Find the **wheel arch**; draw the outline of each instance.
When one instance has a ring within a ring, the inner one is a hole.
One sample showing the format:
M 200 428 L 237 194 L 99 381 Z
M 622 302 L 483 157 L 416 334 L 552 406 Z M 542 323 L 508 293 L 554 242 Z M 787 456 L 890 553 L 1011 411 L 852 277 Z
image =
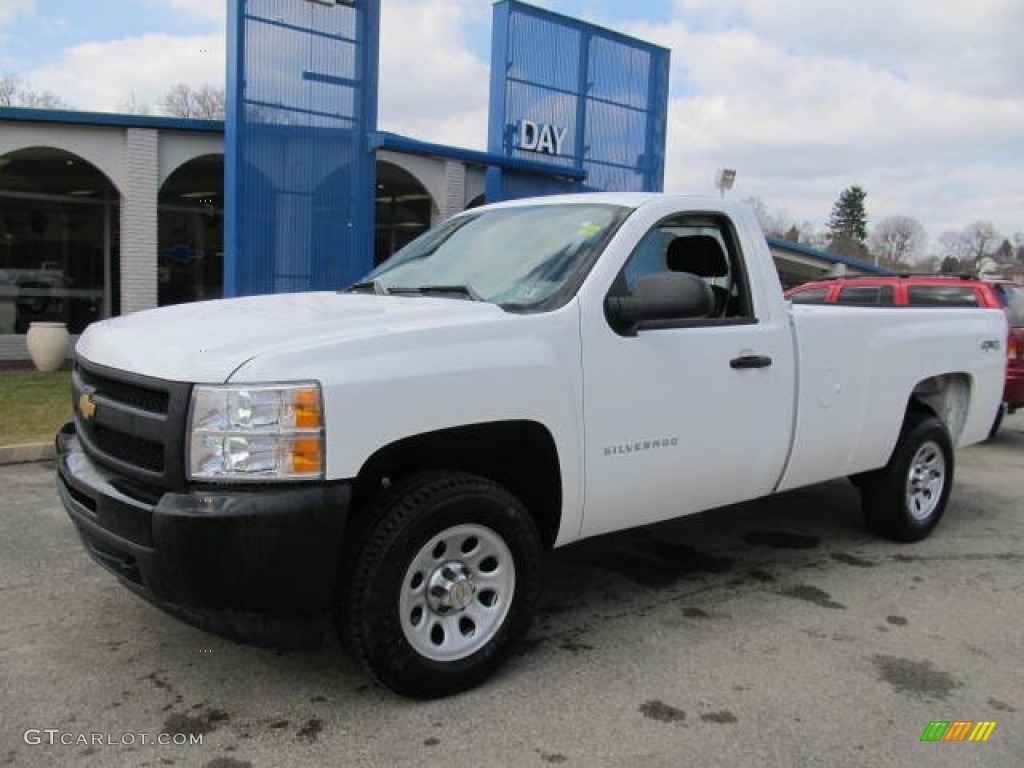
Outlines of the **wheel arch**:
M 972 391 L 972 379 L 968 373 L 956 372 L 929 377 L 917 383 L 913 389 L 908 402 L 904 421 L 911 411 L 924 411 L 937 417 L 945 426 L 954 445 L 956 445 L 967 421 Z
M 382 489 L 413 473 L 431 470 L 463 471 L 493 480 L 506 488 L 524 504 L 535 522 L 545 548 L 551 548 L 556 540 L 561 522 L 563 492 L 560 464 L 554 439 L 547 428 L 536 421 L 512 420 L 458 426 L 410 436 L 380 448 L 364 462 L 354 482 L 353 511 L 355 518 L 370 506 L 368 502 Z

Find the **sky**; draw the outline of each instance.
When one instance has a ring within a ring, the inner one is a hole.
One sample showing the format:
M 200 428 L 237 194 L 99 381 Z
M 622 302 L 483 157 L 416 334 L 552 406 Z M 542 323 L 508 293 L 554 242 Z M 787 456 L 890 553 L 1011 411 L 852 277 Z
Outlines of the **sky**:
M 718 167 L 737 169 L 734 197 L 756 197 L 788 221 L 823 229 L 839 192 L 855 183 L 866 189 L 869 226 L 889 216 L 913 216 L 924 225 L 933 244 L 944 231 L 960 231 L 976 220 L 990 221 L 1007 238 L 1024 230 L 1024 0 L 598 0 L 534 0 L 533 4 L 615 29 L 670 48 L 672 60 L 665 186 L 667 192 L 710 194 Z M 78 109 L 122 112 L 129 103 L 148 104 L 157 115 L 162 94 L 175 83 L 224 85 L 226 1 L 205 0 L 0 0 L 0 72 L 16 75 L 35 90 L 50 90 Z M 478 149 L 486 145 L 491 6 L 490 0 L 382 0 L 380 128 L 424 140 Z

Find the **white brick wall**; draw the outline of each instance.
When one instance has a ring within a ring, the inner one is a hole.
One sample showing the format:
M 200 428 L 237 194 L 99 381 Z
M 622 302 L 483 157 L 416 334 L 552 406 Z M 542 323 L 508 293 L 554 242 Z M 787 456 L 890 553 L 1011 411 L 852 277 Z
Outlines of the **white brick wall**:
M 444 164 L 444 198 L 440 203 L 439 217 L 443 220 L 465 209 L 466 201 L 466 168 L 462 162 L 445 159 Z
M 125 160 L 127 172 L 121 211 L 120 255 L 121 263 L 121 315 L 157 306 L 157 211 L 158 189 L 158 131 L 149 129 L 127 128 L 125 132 Z

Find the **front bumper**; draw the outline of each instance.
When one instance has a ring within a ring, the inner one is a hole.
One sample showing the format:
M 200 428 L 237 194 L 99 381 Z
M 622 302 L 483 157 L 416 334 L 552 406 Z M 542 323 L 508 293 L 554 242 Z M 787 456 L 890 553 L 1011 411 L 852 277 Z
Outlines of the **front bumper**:
M 307 648 L 319 645 L 329 621 L 351 491 L 349 483 L 255 487 L 158 493 L 137 486 L 93 462 L 86 454 L 70 423 L 57 434 L 57 486 L 63 504 L 90 555 L 136 593 L 183 620 L 235 640 L 274 647 Z

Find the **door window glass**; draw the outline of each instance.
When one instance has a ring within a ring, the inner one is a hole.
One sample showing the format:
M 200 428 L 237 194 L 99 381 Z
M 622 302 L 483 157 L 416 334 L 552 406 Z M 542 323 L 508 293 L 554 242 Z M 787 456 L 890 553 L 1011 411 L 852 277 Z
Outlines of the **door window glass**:
M 612 287 L 611 295 L 629 295 L 634 289 L 639 278 L 646 275 L 667 271 L 687 272 L 702 278 L 711 289 L 715 302 L 709 321 L 752 317 L 751 303 L 743 268 L 731 229 L 726 221 L 704 216 L 674 217 L 664 220 L 648 232 L 636 247 Z

